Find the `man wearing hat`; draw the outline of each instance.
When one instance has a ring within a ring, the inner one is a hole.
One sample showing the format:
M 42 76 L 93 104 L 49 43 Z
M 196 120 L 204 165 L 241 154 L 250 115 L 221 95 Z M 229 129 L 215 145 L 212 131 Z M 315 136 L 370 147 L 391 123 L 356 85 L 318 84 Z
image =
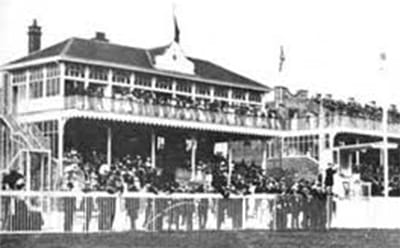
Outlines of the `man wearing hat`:
M 325 186 L 328 194 L 332 194 L 332 190 L 334 183 L 334 175 L 337 171 L 337 168 L 334 167 L 333 163 L 328 163 L 328 167 L 325 171 Z

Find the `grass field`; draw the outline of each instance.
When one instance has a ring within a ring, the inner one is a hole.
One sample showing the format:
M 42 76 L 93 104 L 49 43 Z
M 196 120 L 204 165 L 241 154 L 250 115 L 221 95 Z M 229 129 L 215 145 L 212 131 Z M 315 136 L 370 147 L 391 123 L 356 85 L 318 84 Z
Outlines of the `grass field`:
M 172 232 L 154 233 L 136 232 L 114 233 L 90 234 L 41 234 L 36 235 L 32 234 L 26 235 L 21 234 L 7 235 L 0 235 L 0 248 L 20 247 L 39 248 L 109 248 L 126 248 L 130 247 L 149 248 L 170 248 L 174 247 L 197 248 L 230 248 L 259 248 L 263 247 L 268 248 L 298 248 L 331 247 L 340 248 L 344 247 L 381 248 L 387 247 L 394 248 L 400 248 L 400 230 L 332 230 L 324 232 L 298 231 L 284 232 L 256 231 L 240 231 L 236 232 L 226 231 L 188 232 Z

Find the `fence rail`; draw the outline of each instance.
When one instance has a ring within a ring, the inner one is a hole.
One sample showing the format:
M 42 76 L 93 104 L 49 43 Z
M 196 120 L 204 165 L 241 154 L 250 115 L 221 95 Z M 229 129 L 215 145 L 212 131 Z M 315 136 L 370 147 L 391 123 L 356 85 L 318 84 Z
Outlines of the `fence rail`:
M 53 232 L 57 233 L 72 232 L 113 232 L 137 230 L 154 232 L 161 231 L 229 230 L 259 229 L 264 230 L 303 229 L 315 228 L 322 229 L 327 228 L 330 220 L 330 211 L 326 199 L 302 200 L 287 196 L 267 194 L 260 194 L 244 196 L 234 196 L 226 198 L 216 194 L 171 194 L 167 195 L 159 194 L 136 193 L 120 194 L 68 192 L 0 192 L 1 209 L 0 213 L 0 233 Z

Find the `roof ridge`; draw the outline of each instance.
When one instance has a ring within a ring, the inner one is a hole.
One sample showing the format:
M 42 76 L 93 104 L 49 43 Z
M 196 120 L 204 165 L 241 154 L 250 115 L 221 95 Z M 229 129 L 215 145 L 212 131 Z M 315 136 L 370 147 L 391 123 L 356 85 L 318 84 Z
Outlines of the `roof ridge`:
M 66 53 L 69 49 L 76 38 L 74 37 L 70 37 L 72 38 L 69 38 L 67 43 L 62 50 L 60 54 L 60 56 L 65 56 Z

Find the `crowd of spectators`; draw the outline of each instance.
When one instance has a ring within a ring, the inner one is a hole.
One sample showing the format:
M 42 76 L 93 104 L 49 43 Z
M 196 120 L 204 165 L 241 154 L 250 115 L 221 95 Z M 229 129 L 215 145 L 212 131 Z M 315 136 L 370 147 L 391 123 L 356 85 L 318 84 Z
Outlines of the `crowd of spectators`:
M 383 166 L 379 166 L 376 164 L 372 164 L 364 163 L 359 165 L 354 165 L 352 168 L 352 172 L 357 175 L 358 174 L 363 182 L 367 182 L 371 183 L 371 196 L 384 196 L 384 177 Z M 400 196 L 400 168 L 395 166 L 391 165 L 389 167 L 389 196 Z
M 354 98 L 349 98 L 348 102 L 341 100 L 337 100 L 333 99 L 331 95 L 329 95 L 322 97 L 320 93 L 315 96 L 311 97 L 311 102 L 319 112 L 319 106 L 322 105 L 324 109 L 326 115 L 336 115 L 334 114 L 345 116 L 370 120 L 375 121 L 382 121 L 383 115 L 383 108 L 377 105 L 375 101 L 372 101 L 363 105 L 355 100 Z M 388 110 L 388 123 L 400 123 L 400 113 L 397 108 L 393 103 Z
M 290 193 L 294 189 L 298 187 L 303 188 L 311 188 L 315 182 L 310 182 L 306 180 L 300 180 L 296 182 L 287 178 L 283 177 L 266 176 L 261 166 L 254 163 L 247 163 L 243 161 L 234 164 L 230 175 L 228 163 L 223 157 L 216 155 L 206 161 L 199 160 L 196 166 L 195 178 L 191 178 L 190 183 L 187 183 L 169 176 L 160 168 L 154 168 L 149 157 L 143 158 L 139 155 L 133 156 L 127 155 L 120 159 L 115 159 L 111 165 L 107 165 L 104 155 L 95 151 L 85 156 L 79 153 L 75 150 L 72 150 L 65 154 L 64 165 L 65 168 L 63 182 L 63 188 L 68 190 L 75 189 L 86 191 L 106 191 L 110 193 L 129 191 L 127 192 L 151 192 L 155 193 L 164 192 L 168 193 L 181 192 L 193 193 L 197 192 L 216 193 L 221 193 L 225 198 L 232 194 L 244 195 L 258 193 Z
M 193 109 L 198 110 L 202 110 L 215 113 L 219 113 L 234 114 L 238 116 L 247 116 L 265 118 L 273 120 L 279 120 L 287 118 L 287 116 L 283 116 L 281 112 L 278 108 L 274 108 L 267 106 L 262 107 L 261 105 L 254 104 L 250 105 L 248 104 L 228 103 L 228 101 L 218 100 L 217 99 L 211 100 L 207 98 L 197 98 L 193 99 L 191 96 L 183 95 L 175 95 L 136 88 L 132 90 L 128 88 L 114 87 L 112 91 L 112 98 L 116 100 L 124 100 L 129 103 L 135 103 L 133 102 L 164 106 L 169 106 L 189 110 Z M 66 90 L 66 96 L 72 96 L 76 95 L 83 96 L 87 96 L 99 99 L 104 98 L 104 87 L 96 85 L 89 85 L 86 89 L 83 84 L 75 83 L 71 83 Z M 96 108 L 102 105 L 100 101 L 96 101 Z

